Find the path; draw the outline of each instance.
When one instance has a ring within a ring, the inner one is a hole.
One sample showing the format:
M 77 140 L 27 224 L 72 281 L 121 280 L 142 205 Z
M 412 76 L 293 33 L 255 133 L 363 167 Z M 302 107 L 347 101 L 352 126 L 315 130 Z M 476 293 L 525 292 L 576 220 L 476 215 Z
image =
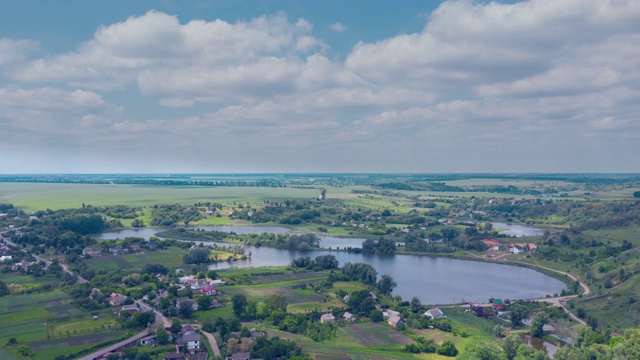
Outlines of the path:
M 202 332 L 208 340 L 210 344 L 214 354 L 216 357 L 220 357 L 220 351 L 218 347 L 217 342 L 214 336 L 208 332 L 202 331 Z

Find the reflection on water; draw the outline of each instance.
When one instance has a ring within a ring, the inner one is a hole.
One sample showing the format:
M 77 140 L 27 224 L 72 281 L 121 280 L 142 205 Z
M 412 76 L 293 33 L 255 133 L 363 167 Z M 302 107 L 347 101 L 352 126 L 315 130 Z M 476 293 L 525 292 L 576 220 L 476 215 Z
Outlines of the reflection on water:
M 320 255 L 333 254 L 343 266 L 346 262 L 371 264 L 380 274 L 389 274 L 396 280 L 398 287 L 393 291 L 393 295 L 398 295 L 407 300 L 416 295 L 424 304 L 446 304 L 466 301 L 475 302 L 486 302 L 492 297 L 515 299 L 526 299 L 543 297 L 549 294 L 559 293 L 566 287 L 561 281 L 530 269 L 507 265 L 446 258 L 410 255 L 393 255 L 361 254 L 323 250 L 306 252 L 291 251 L 264 247 L 254 247 L 248 246 L 245 251 L 252 254 L 250 259 L 231 262 L 222 262 L 211 265 L 210 269 L 221 269 L 231 267 L 242 267 L 288 265 L 295 257 L 306 256 L 313 258 Z M 94 237 L 98 239 L 110 239 L 134 236 L 147 238 L 166 229 L 158 228 L 143 228 L 104 233 Z M 363 239 L 321 237 L 321 247 L 361 247 Z M 238 233 L 252 231 L 258 234 L 275 227 L 244 226 L 231 228 Z M 217 229 L 229 227 L 214 227 Z
M 543 235 L 546 230 L 544 229 L 538 228 L 522 225 L 514 224 L 496 223 L 492 223 L 493 228 L 502 228 L 507 230 L 500 231 L 499 233 L 505 235 L 518 237 L 529 236 L 538 236 Z
M 557 346 L 553 344 L 539 338 L 526 334 L 522 334 L 521 337 L 525 344 L 532 346 L 535 350 L 542 350 L 546 352 L 552 358 L 557 350 Z

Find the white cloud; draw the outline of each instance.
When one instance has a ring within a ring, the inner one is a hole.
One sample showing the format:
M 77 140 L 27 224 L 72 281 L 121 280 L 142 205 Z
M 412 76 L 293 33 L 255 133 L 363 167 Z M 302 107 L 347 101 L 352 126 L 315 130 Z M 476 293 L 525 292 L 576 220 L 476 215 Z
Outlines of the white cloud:
M 15 128 L 29 129 L 44 138 L 53 132 L 56 141 L 75 142 L 117 153 L 140 146 L 156 151 L 159 158 L 182 159 L 215 150 L 233 148 L 224 160 L 277 167 L 260 169 L 300 171 L 299 164 L 325 164 L 329 171 L 572 171 L 591 167 L 583 157 L 610 154 L 630 169 L 640 164 L 632 155 L 640 150 L 640 46 L 640 7 L 639 0 L 531 0 L 510 4 L 469 1 L 445 1 L 427 19 L 423 30 L 356 45 L 347 55 L 337 55 L 313 33 L 313 25 L 305 19 L 290 21 L 285 15 L 267 16 L 237 22 L 194 20 L 181 23 L 177 17 L 155 11 L 98 29 L 92 38 L 72 52 L 26 61 L 23 54 L 35 45 L 6 39 L 0 45 L 19 54 L 5 61 L 13 69 L 8 75 L 20 82 L 53 82 L 73 89 L 0 87 L 0 113 Z M 172 108 L 134 116 L 103 101 L 102 91 L 116 93 L 134 84 L 143 97 L 157 98 L 160 105 Z M 74 124 L 73 130 L 52 129 L 55 123 Z M 488 157 L 503 165 L 484 168 Z M 275 166 L 283 158 L 290 159 L 289 168 Z M 39 118 L 52 120 L 38 130 Z M 338 23 L 330 25 L 335 32 L 345 28 Z
M 162 103 L 173 105 L 191 105 L 187 101 L 164 97 L 164 93 L 179 94 L 190 97 L 195 93 L 205 93 L 201 100 L 214 101 L 243 96 L 228 89 L 236 87 L 239 92 L 273 86 L 288 87 L 287 82 L 291 82 L 304 63 L 304 55 L 315 49 L 323 49 L 324 43 L 310 35 L 313 26 L 302 18 L 292 23 L 284 15 L 262 16 L 246 22 L 229 23 L 221 20 L 210 21 L 193 20 L 181 25 L 177 17 L 157 12 L 150 12 L 142 16 L 130 18 L 123 22 L 98 28 L 93 39 L 80 45 L 75 52 L 39 59 L 26 64 L 12 75 L 15 80 L 33 82 L 58 82 L 100 90 L 119 89 L 136 80 L 143 94 L 157 95 L 163 98 Z
M 26 59 L 25 53 L 29 51 L 34 50 L 38 47 L 38 43 L 28 40 L 14 40 L 7 38 L 0 38 L 0 66 L 12 64 L 23 61 Z
M 345 32 L 347 29 L 347 27 L 343 24 L 339 22 L 337 22 L 329 25 L 329 29 L 333 31 L 338 33 Z

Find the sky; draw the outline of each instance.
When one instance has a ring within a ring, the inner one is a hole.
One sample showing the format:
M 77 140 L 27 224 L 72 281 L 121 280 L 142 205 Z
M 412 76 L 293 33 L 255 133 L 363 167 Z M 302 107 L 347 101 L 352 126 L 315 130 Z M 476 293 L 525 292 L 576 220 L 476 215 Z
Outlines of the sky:
M 182 0 L 147 1 L 39 0 L 0 0 L 0 173 L 113 173 L 408 172 L 412 173 L 489 172 L 640 172 L 640 0 L 415 1 L 341 0 L 306 1 Z

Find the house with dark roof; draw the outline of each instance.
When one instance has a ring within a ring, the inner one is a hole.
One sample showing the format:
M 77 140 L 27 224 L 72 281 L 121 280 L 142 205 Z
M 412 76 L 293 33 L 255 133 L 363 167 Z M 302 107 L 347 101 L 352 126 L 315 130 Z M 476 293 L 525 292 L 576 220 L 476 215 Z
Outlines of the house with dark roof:
M 230 357 L 227 358 L 230 360 L 251 360 L 251 357 L 250 352 L 234 352 L 236 353 L 232 353 Z
M 125 296 L 120 294 L 114 293 L 112 293 L 108 299 L 108 303 L 112 306 L 122 306 L 126 300 L 128 298 Z

